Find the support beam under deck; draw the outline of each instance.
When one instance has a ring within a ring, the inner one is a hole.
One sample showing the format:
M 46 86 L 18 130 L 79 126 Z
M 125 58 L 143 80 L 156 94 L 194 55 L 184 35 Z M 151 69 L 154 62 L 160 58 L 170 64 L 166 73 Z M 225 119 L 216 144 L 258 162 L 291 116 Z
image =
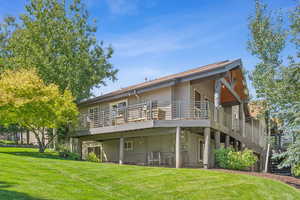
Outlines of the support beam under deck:
M 122 136 L 120 139 L 119 155 L 119 164 L 123 164 L 124 152 L 124 139 Z
M 180 127 L 176 127 L 176 145 L 175 143 L 176 149 L 176 153 L 175 151 L 176 155 L 176 168 L 180 168 L 181 167 L 180 164 L 181 164 L 180 161 L 181 163 L 180 158 L 181 160 L 180 151 L 180 135 L 181 129 Z
M 203 161 L 203 165 L 205 169 L 211 168 L 210 167 L 210 146 L 211 132 L 210 128 L 205 128 L 204 131 L 204 148 Z

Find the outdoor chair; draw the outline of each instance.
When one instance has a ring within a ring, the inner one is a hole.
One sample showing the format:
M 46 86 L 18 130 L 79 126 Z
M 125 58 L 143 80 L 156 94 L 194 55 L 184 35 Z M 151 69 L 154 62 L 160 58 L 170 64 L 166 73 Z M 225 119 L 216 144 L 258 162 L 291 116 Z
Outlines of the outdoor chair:
M 161 152 L 149 152 L 148 155 L 148 165 L 155 165 L 155 163 L 157 163 L 159 167 L 161 164 Z

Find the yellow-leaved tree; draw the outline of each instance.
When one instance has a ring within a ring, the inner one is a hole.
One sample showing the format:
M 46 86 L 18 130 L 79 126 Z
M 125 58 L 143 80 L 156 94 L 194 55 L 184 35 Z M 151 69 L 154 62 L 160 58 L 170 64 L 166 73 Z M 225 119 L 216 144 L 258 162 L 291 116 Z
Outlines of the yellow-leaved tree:
M 53 128 L 57 128 L 63 125 L 76 123 L 78 112 L 74 99 L 70 91 L 66 90 L 61 92 L 57 86 L 53 84 L 46 85 L 40 78 L 35 70 L 19 69 L 17 70 L 8 70 L 1 73 L 0 78 L 0 120 L 3 125 L 17 124 L 33 132 L 38 142 L 40 152 L 44 152 L 45 150 L 57 135 L 53 135 L 53 133 L 48 133 L 48 129 Z

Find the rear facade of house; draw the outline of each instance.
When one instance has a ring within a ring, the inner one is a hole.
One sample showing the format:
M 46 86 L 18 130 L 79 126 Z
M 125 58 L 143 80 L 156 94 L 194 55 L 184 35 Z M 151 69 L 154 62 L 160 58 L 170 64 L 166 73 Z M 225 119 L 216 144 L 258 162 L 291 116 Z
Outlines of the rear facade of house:
M 104 162 L 175 167 L 202 167 L 207 168 L 214 167 L 214 149 L 231 147 L 239 150 L 245 148 L 252 149 L 262 162 L 265 154 L 265 121 L 252 118 L 249 113 L 248 104 L 248 92 L 246 82 L 243 73 L 241 60 L 235 60 L 216 63 L 197 68 L 184 72 L 164 77 L 125 88 L 108 94 L 84 101 L 79 104 L 80 116 L 80 128 L 75 137 L 71 138 L 73 151 L 77 151 L 86 160 L 88 153 L 93 152 Z M 257 169 L 261 168 L 258 162 Z

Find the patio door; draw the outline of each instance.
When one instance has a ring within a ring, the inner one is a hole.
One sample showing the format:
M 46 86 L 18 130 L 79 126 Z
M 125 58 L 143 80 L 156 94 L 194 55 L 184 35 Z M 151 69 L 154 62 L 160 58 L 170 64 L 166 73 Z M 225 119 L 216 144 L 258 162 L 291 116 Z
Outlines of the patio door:
M 201 94 L 197 91 L 195 89 L 194 94 L 194 117 L 196 118 L 200 118 L 201 106 Z

